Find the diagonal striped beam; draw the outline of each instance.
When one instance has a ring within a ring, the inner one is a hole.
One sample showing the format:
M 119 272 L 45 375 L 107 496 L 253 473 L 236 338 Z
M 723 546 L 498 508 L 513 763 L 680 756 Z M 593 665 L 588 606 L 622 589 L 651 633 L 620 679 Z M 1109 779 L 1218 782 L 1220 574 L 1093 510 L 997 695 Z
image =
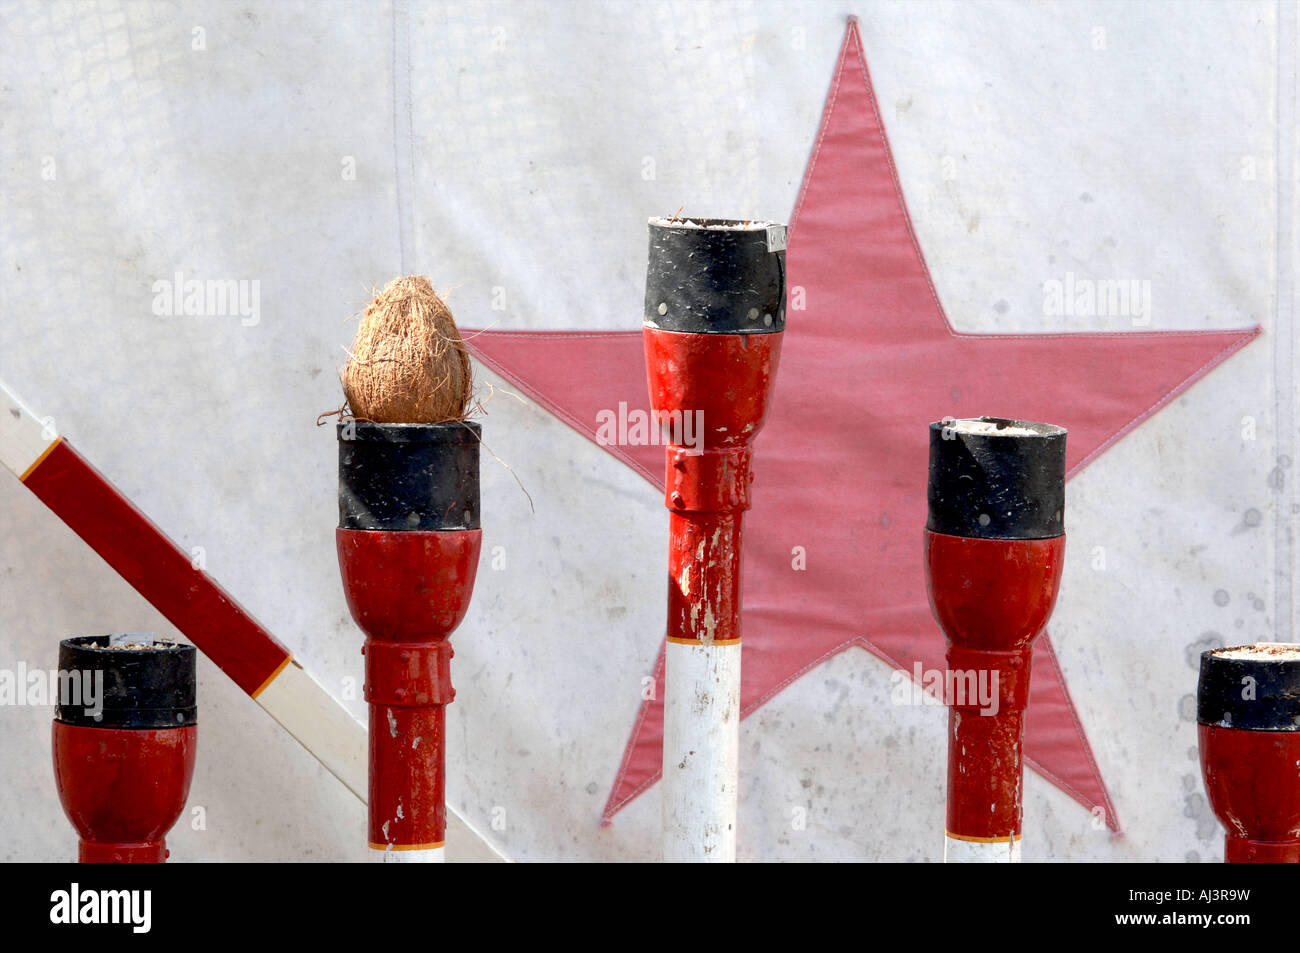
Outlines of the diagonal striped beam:
M 136 590 L 363 802 L 368 798 L 368 730 L 292 657 L 293 656 L 207 573 L 194 567 L 190 556 L 171 540 L 46 422 L 40 419 L 0 380 L 0 463 L 12 473 Z M 448 860 L 464 862 L 505 861 L 504 857 L 448 806 Z

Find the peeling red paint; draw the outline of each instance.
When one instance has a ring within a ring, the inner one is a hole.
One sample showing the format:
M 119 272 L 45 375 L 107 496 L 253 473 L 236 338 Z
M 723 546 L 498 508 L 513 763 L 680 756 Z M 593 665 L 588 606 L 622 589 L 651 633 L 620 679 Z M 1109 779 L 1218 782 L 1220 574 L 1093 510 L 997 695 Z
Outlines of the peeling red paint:
M 1057 597 L 1063 571 L 1065 536 L 1037 540 L 981 539 L 951 536 L 925 531 L 928 591 L 932 610 L 948 640 L 948 671 L 986 673 L 990 688 L 996 674 L 996 711 L 982 698 L 950 699 L 947 833 L 963 838 L 988 839 L 1019 836 L 1022 827 L 1024 714 L 1028 701 L 1033 640 L 1045 629 Z
M 668 445 L 666 455 L 665 503 L 670 512 L 668 636 L 677 639 L 694 639 L 706 644 L 740 638 L 740 595 L 742 514 L 750 505 L 752 442 L 763 423 L 770 403 L 779 357 L 782 334 L 691 334 L 646 327 L 643 332 L 651 405 L 655 411 L 698 413 L 703 426 L 698 446 Z
M 445 840 L 445 706 L 455 698 L 450 678 L 451 647 L 447 639 L 465 616 L 473 590 L 481 545 L 481 531 L 368 531 L 337 529 L 338 554 L 346 596 L 353 618 L 367 635 L 365 696 L 370 706 L 370 754 L 369 839 L 372 846 L 393 848 L 428 848 Z

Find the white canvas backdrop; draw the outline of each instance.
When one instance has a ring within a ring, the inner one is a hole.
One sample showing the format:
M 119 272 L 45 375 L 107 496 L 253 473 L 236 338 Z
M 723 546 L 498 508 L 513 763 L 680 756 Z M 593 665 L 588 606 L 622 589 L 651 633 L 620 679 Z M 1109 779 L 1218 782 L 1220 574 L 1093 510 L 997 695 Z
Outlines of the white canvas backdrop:
M 203 546 L 209 570 L 359 716 L 360 636 L 346 614 L 333 553 L 335 444 L 315 416 L 340 404 L 336 371 L 371 288 L 400 273 L 428 273 L 465 326 L 636 328 L 640 320 L 646 217 L 673 211 L 781 218 L 790 215 L 850 11 L 856 14 L 904 192 L 942 300 L 958 329 L 971 332 L 1127 330 L 1127 320 L 1044 317 L 1042 282 L 1065 274 L 1152 282 L 1152 328 L 1223 328 L 1262 323 L 1267 333 L 1071 481 L 1068 571 L 1052 628 L 1068 683 L 1127 835 L 1095 830 L 1085 809 L 1032 773 L 1027 781 L 1025 859 L 1215 860 L 1222 838 L 1201 794 L 1191 702 L 1198 646 L 1290 635 L 1293 392 L 1295 10 L 1290 4 L 577 3 L 0 3 L 0 374 L 185 547 Z M 659 791 L 651 788 L 603 830 L 597 824 L 662 635 L 665 520 L 658 495 L 629 470 L 540 409 L 498 392 L 484 423 L 488 444 L 528 487 L 535 513 L 507 470 L 484 458 L 485 554 L 502 547 L 504 569 L 483 565 L 471 613 L 455 637 L 457 699 L 449 715 L 449 801 L 518 860 L 657 859 Z M 890 706 L 888 666 L 854 649 L 805 676 L 742 725 L 742 859 L 940 859 L 945 747 L 942 710 Z M 184 817 L 169 839 L 175 860 L 355 860 L 364 857 L 363 807 L 209 663 L 200 661 L 200 756 L 190 804 L 203 808 L 203 830 Z M 0 667 L 53 666 L 59 638 L 102 631 L 175 631 L 15 480 L 0 480 Z M 56 802 L 49 762 L 49 708 L 0 707 L 0 858 L 72 859 L 76 841 Z M 157 316 L 152 284 L 175 275 L 259 282 L 259 318 Z

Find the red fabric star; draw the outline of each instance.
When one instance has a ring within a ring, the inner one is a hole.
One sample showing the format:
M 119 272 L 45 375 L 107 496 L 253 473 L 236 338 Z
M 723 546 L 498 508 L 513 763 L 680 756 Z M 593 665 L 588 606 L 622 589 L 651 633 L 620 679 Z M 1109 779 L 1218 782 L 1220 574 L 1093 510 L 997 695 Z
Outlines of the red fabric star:
M 943 669 L 945 645 L 928 607 L 921 551 L 926 505 L 928 422 L 946 416 L 994 415 L 1051 422 L 1069 429 L 1067 464 L 1070 476 L 1259 333 L 1259 327 L 1236 331 L 994 335 L 957 333 L 946 320 L 909 220 L 870 82 L 856 26 L 851 20 L 789 235 L 788 269 L 791 304 L 770 420 L 756 441 L 754 507 L 745 520 L 743 716 L 747 716 L 796 679 L 848 647 L 860 646 L 899 668 Z M 649 406 L 638 313 L 624 332 L 478 332 L 468 338 L 477 357 L 593 441 L 600 411 Z M 1026 732 L 1026 763 L 1090 809 L 1101 806 L 1112 829 L 1120 831 L 1116 815 L 1066 687 L 1048 634 L 1037 640 Z M 642 706 L 603 816 L 605 821 L 660 776 L 663 690 Z M 608 450 L 663 491 L 663 446 L 608 446 Z M 792 569 L 794 546 L 806 550 L 806 571 Z M 889 704 L 884 697 L 869 697 L 861 705 Z M 655 676 L 663 675 L 662 649 Z

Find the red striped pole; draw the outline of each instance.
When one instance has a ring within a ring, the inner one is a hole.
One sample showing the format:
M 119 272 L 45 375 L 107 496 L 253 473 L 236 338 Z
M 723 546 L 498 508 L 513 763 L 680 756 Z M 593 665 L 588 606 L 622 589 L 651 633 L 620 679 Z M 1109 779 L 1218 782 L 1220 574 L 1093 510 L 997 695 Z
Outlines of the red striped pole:
M 733 862 L 736 856 L 740 700 L 742 515 L 750 505 L 752 441 L 764 423 L 773 390 L 784 324 L 784 225 L 722 220 L 673 221 L 652 219 L 643 334 L 652 409 L 667 433 L 665 503 L 669 510 L 669 577 L 663 758 L 664 861 L 671 862 Z
M 1033 639 L 1045 628 L 1054 606 L 1062 576 L 1065 538 L 1063 527 L 1065 430 L 1050 425 L 985 417 L 930 425 L 929 517 L 925 534 L 928 592 L 935 617 L 948 640 L 945 702 L 950 706 L 947 815 L 944 853 L 946 862 L 1017 862 L 1020 858 L 1023 788 L 1023 721 L 1028 702 Z
M 1300 645 L 1281 643 L 1258 643 L 1203 652 L 1198 685 L 1198 738 L 1203 777 L 1211 807 L 1226 830 L 1225 861 L 1229 863 L 1300 863 Z
M 368 798 L 366 729 L 207 573 L 194 567 L 190 555 L 185 553 L 47 423 L 0 380 L 0 463 L 22 482 L 111 566 L 363 802 Z M 458 843 L 465 859 L 498 861 L 506 859 L 461 818 L 453 816 L 450 824 L 463 835 Z
M 395 424 L 347 421 L 339 424 L 339 524 L 337 548 L 344 590 L 353 618 L 366 635 L 366 698 L 369 705 L 369 844 L 375 859 L 390 862 L 442 862 L 446 838 L 445 777 L 445 708 L 454 698 L 449 669 L 453 653 L 448 638 L 467 613 L 476 575 L 480 550 L 478 457 L 481 432 L 477 423 Z

